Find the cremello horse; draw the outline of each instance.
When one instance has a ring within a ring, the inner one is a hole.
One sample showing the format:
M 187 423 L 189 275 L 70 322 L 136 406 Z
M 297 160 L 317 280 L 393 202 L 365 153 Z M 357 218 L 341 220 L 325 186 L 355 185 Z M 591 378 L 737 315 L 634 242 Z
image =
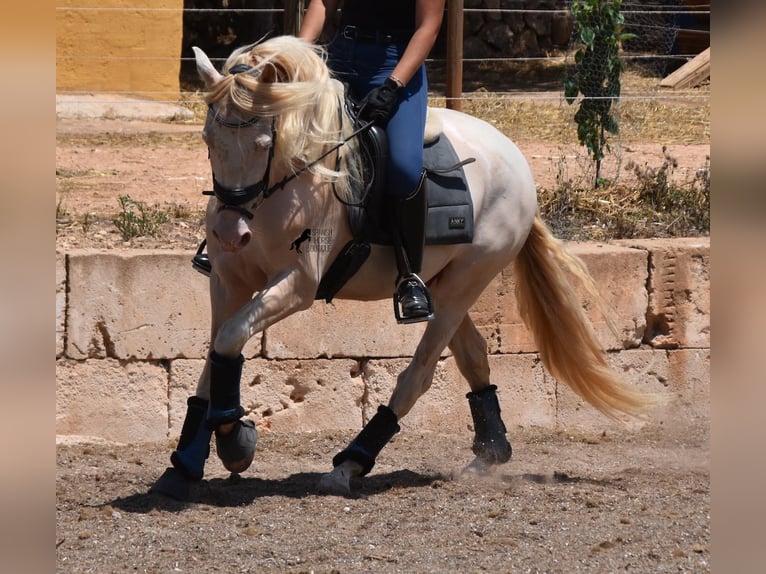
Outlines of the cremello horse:
M 343 199 L 360 175 L 354 128 L 343 105 L 343 87 L 327 70 L 323 49 L 287 35 L 233 51 L 220 74 L 201 50 L 194 48 L 198 71 L 206 86 L 209 111 L 203 131 L 212 169 L 215 195 L 208 204 L 206 219 L 212 313 L 211 350 L 194 397 L 188 398 L 188 409 L 177 448 L 171 455 L 172 464 L 153 489 L 181 498 L 185 483 L 201 479 L 213 432 L 218 455 L 228 470 L 241 473 L 253 461 L 257 432 L 240 405 L 241 351 L 251 337 L 290 315 L 311 306 L 324 273 L 352 237 Z M 467 313 L 492 278 L 513 262 L 517 280 L 520 312 L 533 334 L 546 369 L 606 415 L 639 414 L 653 401 L 617 380 L 609 368 L 567 276 L 574 277 L 596 294 L 585 266 L 552 236 L 537 214 L 536 186 L 526 159 L 510 140 L 486 122 L 446 108 L 430 110 L 461 158 L 477 158 L 464 167 L 474 205 L 474 234 L 472 243 L 427 246 L 420 276 L 430 287 L 435 311 L 408 367 L 399 375 L 392 395 L 349 445 L 333 459 L 334 469 L 320 480 L 320 490 L 349 494 L 351 478 L 369 473 L 379 452 L 399 429 L 398 423 L 430 387 L 441 352 L 448 346 L 470 389 L 468 399 L 475 430 L 473 446 L 476 467 L 506 462 L 512 456 L 489 368 L 485 341 Z M 367 301 L 391 298 L 397 274 L 392 248 L 374 244 L 367 260 L 336 294 L 336 298 Z M 295 249 L 295 242 L 309 230 L 324 230 L 325 250 Z

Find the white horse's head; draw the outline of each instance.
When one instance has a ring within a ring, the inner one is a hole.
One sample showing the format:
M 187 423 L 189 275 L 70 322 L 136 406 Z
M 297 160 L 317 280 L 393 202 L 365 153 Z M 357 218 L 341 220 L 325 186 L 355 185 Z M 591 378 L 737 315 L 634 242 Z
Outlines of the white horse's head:
M 275 183 L 304 171 L 334 183 L 338 194 L 346 195 L 358 171 L 349 152 L 341 153 L 341 165 L 336 165 L 336 154 L 331 154 L 320 161 L 316 161 L 328 148 L 338 143 L 352 131 L 351 123 L 344 121 L 343 85 L 331 77 L 322 48 L 292 36 L 282 36 L 235 50 L 225 62 L 222 72 L 218 72 L 204 52 L 194 46 L 198 72 L 205 84 L 209 110 L 202 136 L 208 147 L 216 195 L 220 202 L 249 217 Z M 228 222 L 227 237 L 220 237 L 223 249 L 235 250 L 247 242 L 246 222 L 240 218 L 235 226 Z

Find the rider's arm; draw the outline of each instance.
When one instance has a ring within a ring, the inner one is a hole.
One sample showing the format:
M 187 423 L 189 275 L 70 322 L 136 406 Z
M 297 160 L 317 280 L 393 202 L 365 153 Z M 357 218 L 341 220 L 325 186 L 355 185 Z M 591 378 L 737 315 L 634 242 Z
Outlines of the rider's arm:
M 425 61 L 435 42 L 441 26 L 445 5 L 445 0 L 416 0 L 416 29 L 401 59 L 391 75 L 406 85 L 418 69 Z M 312 4 L 317 3 L 321 4 L 321 0 L 312 0 Z
M 332 18 L 338 6 L 338 0 L 311 0 L 303 19 L 298 36 L 310 42 L 314 42 L 320 37 L 326 22 Z

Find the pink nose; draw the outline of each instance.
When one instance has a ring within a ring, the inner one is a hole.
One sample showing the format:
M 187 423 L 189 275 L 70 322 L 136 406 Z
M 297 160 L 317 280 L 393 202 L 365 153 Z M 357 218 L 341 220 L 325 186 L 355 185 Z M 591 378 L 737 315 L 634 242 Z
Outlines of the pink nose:
M 231 217 L 221 217 L 212 230 L 213 235 L 219 243 L 223 251 L 230 252 L 235 252 L 246 246 L 250 241 L 252 234 L 249 228 L 241 217 L 236 218 L 233 222 Z

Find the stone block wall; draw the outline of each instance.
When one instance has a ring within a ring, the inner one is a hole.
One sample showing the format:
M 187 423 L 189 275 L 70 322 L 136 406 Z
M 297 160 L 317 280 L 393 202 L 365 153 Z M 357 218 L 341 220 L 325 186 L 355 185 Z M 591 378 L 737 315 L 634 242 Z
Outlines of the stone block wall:
M 58 434 L 93 436 L 120 442 L 156 441 L 179 436 L 187 397 L 194 392 L 209 344 L 209 303 L 206 279 L 190 267 L 191 251 L 72 251 L 57 257 L 56 393 Z M 400 372 L 405 368 L 425 326 L 395 324 L 390 300 L 365 303 L 336 300 L 330 305 L 320 302 L 255 336 L 246 346 L 241 402 L 261 430 L 300 431 L 359 429 L 388 398 Z M 613 244 L 570 244 L 569 248 L 585 261 L 612 310 L 619 335 L 612 334 L 593 302 L 584 302 L 608 359 L 629 384 L 668 395 L 669 403 L 651 414 L 653 420 L 680 425 L 709 419 L 710 347 L 709 239 L 620 241 Z M 491 282 L 470 313 L 488 343 L 492 373 L 508 428 L 531 427 L 601 432 L 616 425 L 586 404 L 543 369 L 534 342 L 518 316 L 512 275 L 508 269 Z M 443 353 L 431 388 L 402 422 L 402 428 L 465 433 L 471 424 L 465 393 L 469 390 L 448 352 Z

